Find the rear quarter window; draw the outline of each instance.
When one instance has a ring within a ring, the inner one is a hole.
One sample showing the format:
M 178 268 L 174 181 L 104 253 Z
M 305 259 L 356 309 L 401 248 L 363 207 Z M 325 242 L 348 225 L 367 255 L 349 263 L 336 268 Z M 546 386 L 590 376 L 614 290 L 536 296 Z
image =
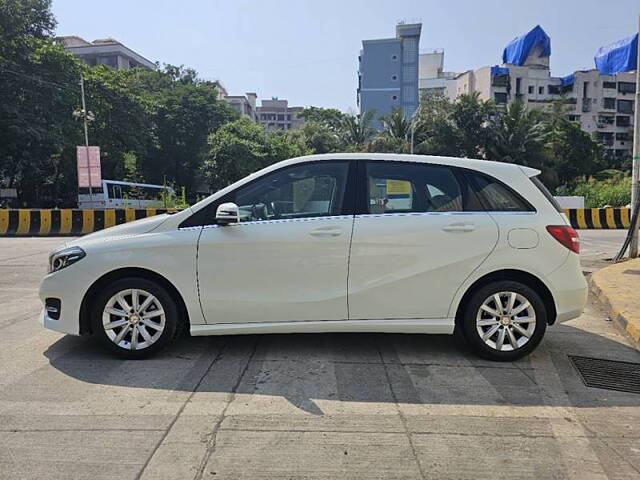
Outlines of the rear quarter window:
M 475 172 L 467 172 L 469 182 L 475 193 L 486 210 L 491 211 L 522 212 L 536 211 L 531 205 L 512 189 L 496 179 L 486 175 Z
M 540 191 L 559 213 L 564 213 L 564 211 L 558 202 L 547 188 L 538 177 L 531 177 L 530 179 L 532 182 Z

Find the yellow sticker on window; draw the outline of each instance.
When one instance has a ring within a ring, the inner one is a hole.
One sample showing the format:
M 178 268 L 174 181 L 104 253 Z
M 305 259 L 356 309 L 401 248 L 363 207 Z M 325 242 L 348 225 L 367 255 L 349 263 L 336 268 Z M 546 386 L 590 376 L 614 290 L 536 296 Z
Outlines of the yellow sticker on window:
M 410 195 L 411 191 L 411 184 L 409 181 L 386 179 L 386 191 L 387 195 Z

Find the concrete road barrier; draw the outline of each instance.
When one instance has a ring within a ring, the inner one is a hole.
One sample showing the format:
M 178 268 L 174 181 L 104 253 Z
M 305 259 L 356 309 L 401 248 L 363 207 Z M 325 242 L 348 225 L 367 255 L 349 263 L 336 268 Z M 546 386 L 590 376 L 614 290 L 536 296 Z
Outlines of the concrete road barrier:
M 0 236 L 62 236 L 66 235 L 75 236 L 89 233 L 120 224 L 174 210 L 148 208 L 146 209 L 93 209 L 89 210 L 71 209 L 0 209 Z
M 120 224 L 174 210 L 149 208 L 145 209 L 30 209 L 0 209 L 0 236 L 59 236 L 68 235 L 75 236 L 89 233 Z M 580 229 L 625 229 L 629 227 L 630 221 L 630 208 L 586 208 L 584 209 L 564 209 L 565 213 L 570 220 L 572 227 Z
M 564 211 L 570 221 L 573 228 L 584 229 L 626 229 L 630 227 L 630 208 L 584 208 L 582 209 L 565 209 Z

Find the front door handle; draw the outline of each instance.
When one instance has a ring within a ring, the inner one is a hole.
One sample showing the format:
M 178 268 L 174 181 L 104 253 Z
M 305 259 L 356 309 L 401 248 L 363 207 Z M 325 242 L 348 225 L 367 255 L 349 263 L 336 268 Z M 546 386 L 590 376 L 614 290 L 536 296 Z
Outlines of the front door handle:
M 475 225 L 472 223 L 452 223 L 442 228 L 443 231 L 448 232 L 471 232 L 475 230 Z
M 335 227 L 320 227 L 310 232 L 310 235 L 317 237 L 334 237 L 342 235 L 342 229 Z

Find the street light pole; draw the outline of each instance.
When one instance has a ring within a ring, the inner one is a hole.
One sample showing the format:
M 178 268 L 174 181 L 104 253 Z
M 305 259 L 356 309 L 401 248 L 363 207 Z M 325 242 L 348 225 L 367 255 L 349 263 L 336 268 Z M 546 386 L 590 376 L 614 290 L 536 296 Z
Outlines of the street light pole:
M 638 208 L 638 203 L 640 192 L 639 182 L 640 178 L 640 14 L 639 16 L 636 73 L 635 103 L 634 122 L 633 154 L 632 163 L 632 174 L 631 209 L 632 219 Z M 634 258 L 638 257 L 638 243 L 639 231 L 637 223 L 631 235 L 629 257 Z
M 89 187 L 89 195 L 90 199 L 91 207 L 93 207 L 93 198 L 91 178 L 91 172 L 89 151 L 88 128 L 88 112 L 86 108 L 85 94 L 84 85 L 84 79 L 82 73 L 80 75 L 81 98 L 82 108 L 82 112 L 84 127 L 85 146 L 86 150 L 87 167 Z

